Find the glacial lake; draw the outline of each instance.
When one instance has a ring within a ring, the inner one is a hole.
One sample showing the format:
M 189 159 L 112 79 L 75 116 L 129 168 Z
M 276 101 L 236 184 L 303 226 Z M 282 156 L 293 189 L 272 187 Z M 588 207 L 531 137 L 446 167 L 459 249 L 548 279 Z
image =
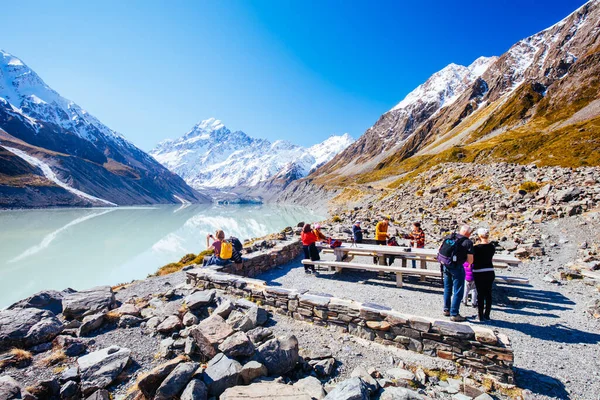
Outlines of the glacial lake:
M 206 235 L 222 228 L 228 236 L 233 235 L 243 240 L 279 231 L 288 226 L 296 226 L 300 221 L 312 222 L 324 219 L 326 215 L 308 209 L 290 206 L 260 205 L 183 205 L 179 206 L 128 207 L 80 209 L 55 209 L 0 211 L 0 309 L 44 289 L 62 290 L 69 287 L 80 290 L 100 285 L 113 285 L 143 278 L 164 264 L 177 261 L 186 253 L 198 253 L 206 248 Z

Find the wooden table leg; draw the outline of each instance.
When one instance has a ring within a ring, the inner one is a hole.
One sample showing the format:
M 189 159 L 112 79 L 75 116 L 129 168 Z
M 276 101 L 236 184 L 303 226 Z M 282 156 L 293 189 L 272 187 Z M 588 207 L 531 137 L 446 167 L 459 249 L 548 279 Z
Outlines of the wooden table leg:
M 402 287 L 403 285 L 402 273 L 396 273 L 396 283 L 397 287 Z
M 402 268 L 406 268 L 407 266 L 407 259 L 403 257 L 402 260 Z
M 420 263 L 420 268 L 423 269 L 427 269 L 427 263 L 425 259 L 423 258 L 421 258 Z M 420 277 L 420 281 L 423 282 L 427 281 L 426 280 L 426 278 L 424 275 Z

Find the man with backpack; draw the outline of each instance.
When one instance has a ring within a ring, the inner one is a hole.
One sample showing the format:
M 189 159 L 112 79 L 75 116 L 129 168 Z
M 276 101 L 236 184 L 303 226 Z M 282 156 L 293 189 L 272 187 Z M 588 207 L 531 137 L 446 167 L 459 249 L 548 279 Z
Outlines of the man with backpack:
M 444 293 L 444 305 L 443 312 L 445 316 L 450 316 L 450 319 L 455 322 L 461 322 L 467 320 L 459 312 L 460 307 L 464 292 L 465 278 L 465 271 L 463 265 L 466 262 L 473 264 L 473 242 L 469 239 L 473 229 L 468 225 L 463 225 L 460 229 L 459 234 L 455 232 L 445 237 L 439 249 L 437 258 L 443 269 Z

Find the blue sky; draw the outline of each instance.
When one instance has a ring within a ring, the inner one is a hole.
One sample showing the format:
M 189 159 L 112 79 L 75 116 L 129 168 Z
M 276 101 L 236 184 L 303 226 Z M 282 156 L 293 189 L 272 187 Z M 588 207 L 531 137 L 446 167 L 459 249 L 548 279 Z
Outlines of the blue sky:
M 356 139 L 382 115 L 432 74 L 451 62 L 467 65 L 480 56 L 500 55 L 516 42 L 557 22 L 586 2 L 569 0 L 428 1 L 424 2 L 392 1 L 286 1 L 282 0 L 242 1 L 126 1 L 106 0 L 102 1 L 15 1 L 3 3 L 0 47 L 23 60 L 57 91 L 80 105 L 143 149 L 148 150 L 161 140 L 181 136 L 200 120 L 212 117 L 220 118 L 229 128 L 271 140 L 284 139 L 306 146 L 322 141 L 332 134 L 350 133 Z

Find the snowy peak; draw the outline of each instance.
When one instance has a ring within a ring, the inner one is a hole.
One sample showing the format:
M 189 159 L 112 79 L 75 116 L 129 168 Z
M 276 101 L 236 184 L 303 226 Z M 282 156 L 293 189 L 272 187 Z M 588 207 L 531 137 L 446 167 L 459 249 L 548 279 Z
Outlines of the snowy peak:
M 180 138 L 161 142 L 150 154 L 159 162 L 182 177 L 192 186 L 198 188 L 208 187 L 223 188 L 242 186 L 253 187 L 274 177 L 289 179 L 297 179 L 305 176 L 328 161 L 354 141 L 348 134 L 341 136 L 332 136 L 323 142 L 313 146 L 308 149 L 283 140 L 277 140 L 272 143 L 267 140 L 253 138 L 240 131 L 231 132 L 220 120 L 210 118 L 195 125 L 190 131 Z
M 435 104 L 437 108 L 445 107 L 451 104 L 480 76 L 497 60 L 497 57 L 479 57 L 468 67 L 452 63 L 435 73 L 424 83 L 411 92 L 399 103 L 389 111 L 405 110 L 409 113 L 412 109 L 421 107 L 425 104 Z

